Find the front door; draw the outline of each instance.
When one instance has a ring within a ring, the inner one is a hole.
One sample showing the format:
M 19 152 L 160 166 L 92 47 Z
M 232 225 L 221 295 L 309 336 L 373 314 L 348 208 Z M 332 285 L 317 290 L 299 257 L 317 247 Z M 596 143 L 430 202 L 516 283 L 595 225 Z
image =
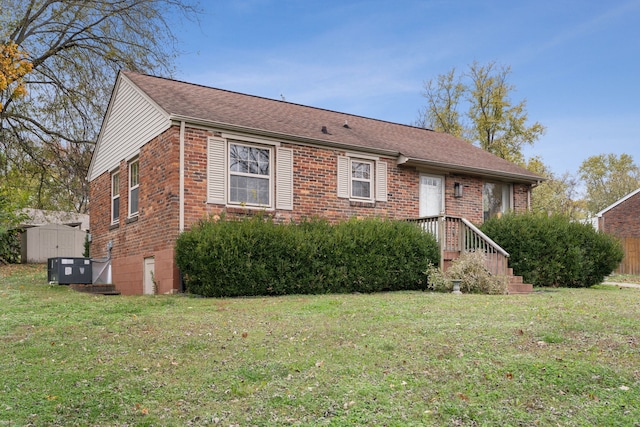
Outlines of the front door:
M 444 179 L 442 176 L 428 175 L 420 175 L 419 213 L 420 217 L 437 216 L 444 212 L 443 191 L 443 183 Z

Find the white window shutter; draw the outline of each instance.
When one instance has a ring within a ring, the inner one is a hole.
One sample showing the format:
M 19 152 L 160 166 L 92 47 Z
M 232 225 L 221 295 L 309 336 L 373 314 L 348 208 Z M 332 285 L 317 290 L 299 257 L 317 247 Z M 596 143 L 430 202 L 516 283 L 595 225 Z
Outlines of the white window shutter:
M 276 209 L 293 210 L 293 150 L 289 148 L 284 148 L 280 147 L 277 149 L 276 160 Z
M 344 156 L 338 156 L 337 161 L 337 196 L 341 198 L 349 198 L 350 191 L 349 190 L 350 177 L 349 164 L 349 158 Z
M 387 201 L 387 195 L 388 191 L 387 186 L 387 163 L 383 161 L 376 161 L 375 182 L 376 187 L 375 192 L 377 202 L 378 201 Z
M 226 140 L 214 138 L 210 138 L 208 142 L 207 181 L 207 203 L 226 204 L 226 177 L 227 173 L 226 168 Z

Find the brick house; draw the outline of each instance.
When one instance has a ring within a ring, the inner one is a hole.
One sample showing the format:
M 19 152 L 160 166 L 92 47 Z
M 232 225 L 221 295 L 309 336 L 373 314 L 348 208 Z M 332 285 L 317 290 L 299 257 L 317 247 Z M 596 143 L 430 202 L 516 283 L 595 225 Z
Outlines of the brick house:
M 89 170 L 91 208 L 92 256 L 106 256 L 108 242 L 112 244 L 112 277 L 117 289 L 124 294 L 165 293 L 180 289 L 180 275 L 174 260 L 174 243 L 179 233 L 203 217 L 224 212 L 229 216 L 242 216 L 258 211 L 266 211 L 282 222 L 320 216 L 336 222 L 353 216 L 407 219 L 446 215 L 463 218 L 470 223 L 480 224 L 487 218 L 511 210 L 521 212 L 530 209 L 531 187 L 541 180 L 540 176 L 447 134 L 409 126 L 130 72 L 121 72 L 116 81 Z
M 640 275 L 640 189 L 637 189 L 617 201 L 596 214 L 598 230 L 617 237 L 621 240 L 625 253 L 625 257 L 616 272 L 620 274 L 633 274 Z

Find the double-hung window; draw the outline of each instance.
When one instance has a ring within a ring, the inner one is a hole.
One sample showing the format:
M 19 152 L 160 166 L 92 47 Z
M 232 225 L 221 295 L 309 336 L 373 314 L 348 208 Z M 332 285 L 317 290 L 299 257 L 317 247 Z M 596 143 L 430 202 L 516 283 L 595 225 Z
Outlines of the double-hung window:
M 207 199 L 208 203 L 247 208 L 293 210 L 293 149 L 281 146 L 279 142 L 271 140 L 264 140 L 237 135 L 232 135 L 228 140 L 225 134 L 221 137 L 210 137 L 208 143 L 207 184 Z
M 357 160 L 352 159 L 350 162 L 351 164 L 351 175 L 350 179 L 351 197 L 357 199 L 372 200 L 373 179 L 372 178 L 374 167 L 373 161 Z
M 120 174 L 117 172 L 112 174 L 111 179 L 111 223 L 114 224 L 118 223 L 119 219 L 120 209 Z
M 338 197 L 351 199 L 352 201 L 359 202 L 387 201 L 387 163 L 377 158 L 369 156 L 347 153 L 347 156 L 338 156 L 337 167 L 337 193 Z
M 234 143 L 229 143 L 229 203 L 254 206 L 263 206 L 267 207 L 271 206 L 271 149 L 268 147 L 260 147 Z
M 135 160 L 129 164 L 129 217 L 132 217 L 138 215 L 139 207 L 139 161 Z

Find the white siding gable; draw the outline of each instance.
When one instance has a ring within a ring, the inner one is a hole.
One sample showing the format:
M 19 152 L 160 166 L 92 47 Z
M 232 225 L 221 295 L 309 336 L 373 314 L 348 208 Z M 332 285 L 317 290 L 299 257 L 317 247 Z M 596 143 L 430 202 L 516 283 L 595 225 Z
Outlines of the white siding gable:
M 163 110 L 137 87 L 125 76 L 121 74 L 111 99 L 97 143 L 89 172 L 89 182 L 103 173 L 115 169 L 121 160 L 128 160 L 137 154 L 142 146 L 169 128 L 171 124 L 168 113 Z

